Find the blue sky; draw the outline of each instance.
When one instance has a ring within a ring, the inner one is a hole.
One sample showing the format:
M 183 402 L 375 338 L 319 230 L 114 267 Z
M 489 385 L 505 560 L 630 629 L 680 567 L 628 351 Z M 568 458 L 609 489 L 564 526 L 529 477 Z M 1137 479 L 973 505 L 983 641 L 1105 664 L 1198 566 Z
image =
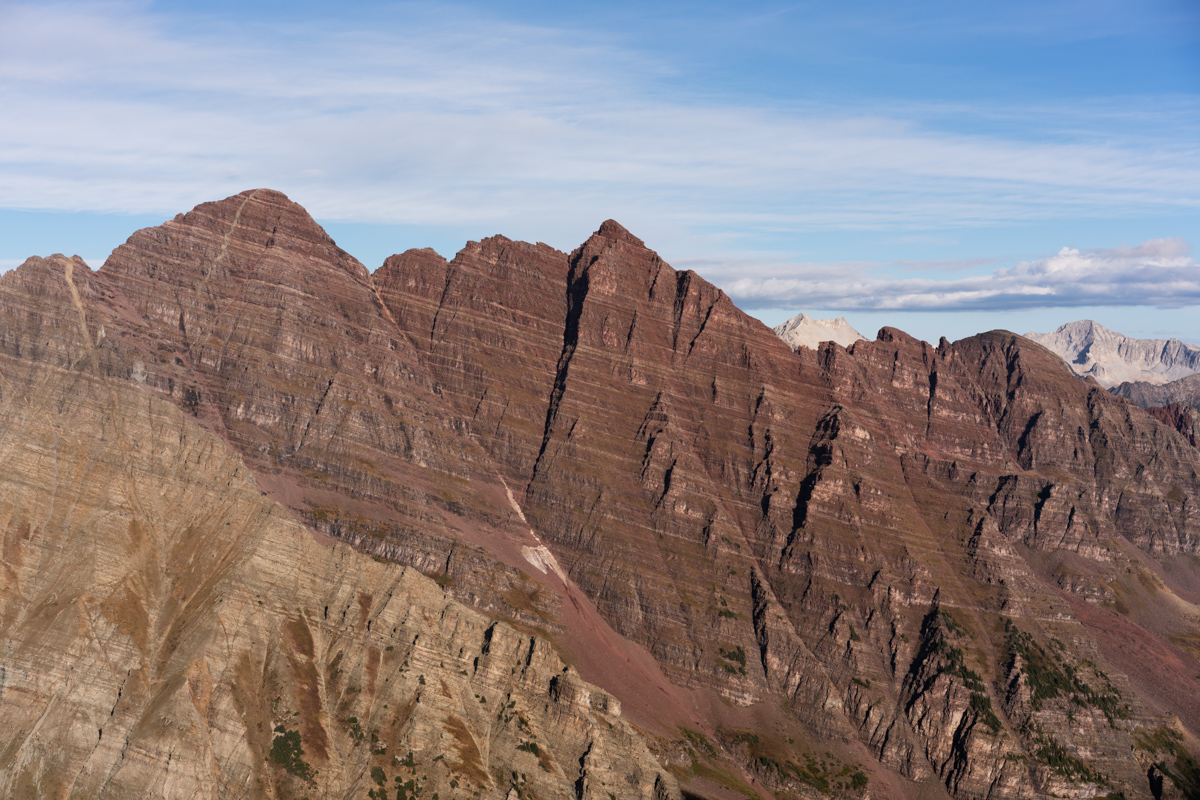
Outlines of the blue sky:
M 1130 335 L 1200 341 L 1200 102 L 1200 4 L 1190 0 L 993 2 L 729 3 L 288 3 L 182 2 L 25 3 L 2 1 L 0 14 L 0 269 L 34 254 L 78 253 L 94 268 L 133 230 L 247 188 L 276 187 L 310 210 L 340 244 L 373 269 L 390 253 L 427 245 L 450 257 L 468 240 L 499 233 L 571 250 L 606 218 L 616 218 L 678 268 L 692 268 L 727 290 L 742 307 L 772 325 L 799 311 L 846 318 L 867 335 L 890 323 L 931 341 L 1001 327 L 1024 333 L 1087 316 Z

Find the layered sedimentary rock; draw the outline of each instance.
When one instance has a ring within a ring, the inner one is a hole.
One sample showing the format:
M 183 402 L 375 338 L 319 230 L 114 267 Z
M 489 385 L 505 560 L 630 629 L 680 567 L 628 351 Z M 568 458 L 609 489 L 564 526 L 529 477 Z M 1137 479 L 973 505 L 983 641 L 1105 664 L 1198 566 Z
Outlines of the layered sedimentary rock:
M 658 765 L 610 695 L 582 681 L 544 639 L 522 633 L 459 604 L 426 576 L 321 537 L 261 491 L 242 457 L 176 405 L 148 391 L 99 323 L 113 290 L 78 260 L 30 260 L 0 283 L 0 418 L 3 422 L 0 518 L 4 579 L 0 584 L 0 795 L 18 797 L 434 797 L 676 797 L 675 779 Z
M 113 253 L 95 278 L 107 301 L 96 311 L 110 347 L 120 354 L 125 376 L 176 403 L 203 426 L 239 451 L 266 491 L 310 527 L 376 555 L 408 564 L 458 586 L 460 598 L 530 624 L 541 624 L 545 615 L 534 605 L 505 603 L 504 595 L 529 583 L 511 563 L 523 564 L 520 547 L 537 545 L 506 498 L 508 492 L 492 461 L 469 435 L 467 423 L 443 398 L 443 391 L 380 300 L 368 270 L 337 246 L 303 209 L 275 191 L 259 190 L 201 206 L 158 227 L 139 231 Z M 507 548 L 504 563 L 496 560 L 499 547 Z
M 1062 669 L 1104 661 L 1098 643 L 1071 610 L 1073 601 L 1112 602 L 1111 578 L 1152 552 L 1171 560 L 1197 550 L 1195 453 L 1184 441 L 1128 405 L 1076 380 L 1053 354 L 1009 333 L 934 348 L 890 330 L 878 342 L 793 354 L 698 276 L 674 271 L 621 227 L 609 221 L 580 249 L 556 262 L 524 261 L 534 276 L 506 289 L 514 245 L 495 239 L 470 248 L 444 267 L 445 284 L 411 279 L 419 253 L 391 259 L 375 277 L 388 306 L 422 306 L 437 328 L 411 327 L 410 338 L 466 415 L 497 397 L 505 414 L 473 428 L 482 445 L 506 459 L 527 517 L 618 630 L 651 649 L 673 680 L 749 705 L 782 695 L 795 715 L 823 734 L 858 739 L 886 766 L 913 780 L 940 780 L 959 796 L 1026 796 L 1076 785 L 1085 793 L 1109 784 L 1147 789 L 1141 761 L 1129 758 L 1132 728 L 1149 725 L 1154 714 L 1130 700 L 1136 693 L 1092 674 L 1086 690 L 1123 710 L 1111 720 L 1095 711 L 1073 729 L 1070 691 L 1009 716 L 1001 687 L 1021 680 L 1023 666 L 1002 621 L 1029 619 L 1019 631 L 1076 643 Z M 494 318 L 518 317 L 522 309 L 495 309 L 442 287 L 483 273 L 499 297 L 517 293 L 523 308 L 566 309 L 560 326 L 531 325 L 517 350 L 548 354 L 561 344 L 553 371 L 507 370 L 486 344 Z M 1058 749 L 1090 755 L 1086 774 L 1049 756 Z M 943 612 L 970 633 L 955 645 L 940 622 Z M 546 419 L 543 430 L 504 422 L 513 413 L 518 420 Z M 789 771 L 762 774 L 786 788 Z M 1189 631 L 1187 614 L 1172 621 L 1176 631 Z M 530 428 L 535 436 L 523 446 L 515 443 Z
M 96 273 L 67 260 L 35 261 L 2 279 L 4 443 L 21 458 L 0 475 L 22 500 L 5 532 L 5 567 L 22 582 L 3 594 L 6 641 L 0 715 L 22 733 L 0 742 L 9 793 L 52 784 L 85 795 L 106 787 L 91 773 L 129 776 L 108 790 L 184 795 L 191 785 L 266 796 L 321 793 L 420 796 L 672 797 L 677 781 L 697 797 L 923 797 L 1176 796 L 1200 790 L 1193 760 L 1199 722 L 1200 450 L 1131 404 L 1073 376 L 1052 352 L 1005 331 L 935 347 L 888 328 L 874 341 L 794 351 L 695 273 L 677 271 L 611 220 L 573 254 L 497 237 L 471 243 L 450 262 L 426 249 L 393 256 L 372 276 L 283 195 L 259 189 L 212 204 L 135 235 Z M 76 720 L 71 747 L 48 744 L 38 713 Z M 161 747 L 151 735 L 159 711 L 179 731 Z M 40 669 L 66 688 L 41 696 Z M 136 689 L 109 691 L 123 669 Z M 95 563 L 74 585 L 58 577 Z
M 1164 384 L 1154 384 L 1143 382 L 1126 382 L 1110 389 L 1112 393 L 1130 400 L 1140 407 L 1145 408 L 1175 404 L 1200 407 L 1200 375 L 1192 375 Z
M 1115 395 L 1127 398 L 1164 424 L 1177 430 L 1193 445 L 1197 445 L 1197 435 L 1200 430 L 1200 382 L 1200 375 L 1194 375 L 1160 385 L 1143 382 L 1125 382 L 1109 390 Z
M 319 507 L 323 491 L 354 499 L 365 506 L 386 509 L 398 530 L 418 528 L 452 503 L 488 515 L 492 505 L 457 489 L 490 470 L 469 438 L 461 435 L 462 422 L 437 403 L 437 387 L 376 296 L 368 270 L 337 247 L 305 211 L 276 192 L 258 191 L 202 206 L 157 228 L 140 231 L 112 254 L 101 272 L 105 285 L 122 301 L 120 331 L 129 335 L 117 339 L 146 385 L 170 396 L 238 449 L 256 472 L 273 475 L 295 489 L 290 495 Z
M 1146 408 L 1147 413 L 1164 424 L 1180 432 L 1193 446 L 1197 446 L 1197 435 L 1200 431 L 1200 411 L 1189 405 L 1170 404 L 1165 406 Z

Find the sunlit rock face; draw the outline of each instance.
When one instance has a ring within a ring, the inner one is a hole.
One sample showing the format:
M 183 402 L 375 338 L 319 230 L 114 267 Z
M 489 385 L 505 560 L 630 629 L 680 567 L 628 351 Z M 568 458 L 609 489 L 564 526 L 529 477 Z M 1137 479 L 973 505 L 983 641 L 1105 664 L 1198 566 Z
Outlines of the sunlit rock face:
M 1141 382 L 1158 386 L 1200 372 L 1200 348 L 1175 339 L 1163 340 L 1135 339 L 1110 330 L 1090 320 L 1081 320 L 1061 326 L 1051 333 L 1027 333 L 1026 337 L 1043 345 L 1063 358 L 1074 372 L 1082 377 L 1094 377 L 1105 389 L 1127 382 Z
M 817 319 L 802 313 L 771 329 L 774 333 L 794 350 L 801 348 L 816 349 L 825 341 L 832 341 L 847 348 L 855 342 L 866 338 L 841 317 L 834 319 Z
M 0 792 L 13 796 L 81 796 L 614 797 L 914 797 L 1187 796 L 1199 722 L 1200 452 L 1174 428 L 1072 374 L 1055 353 L 1001 331 L 935 347 L 886 327 L 875 340 L 793 349 L 697 274 L 677 271 L 612 220 L 571 254 L 498 237 L 470 243 L 450 262 L 427 249 L 395 255 L 372 275 L 282 194 L 259 189 L 207 205 L 131 237 L 98 272 L 65 258 L 34 259 L 0 279 L 0 510 L 4 578 L 0 585 Z
M 17 797 L 254 797 L 361 796 L 408 787 L 409 796 L 508 796 L 515 786 L 526 796 L 575 796 L 582 780 L 588 797 L 608 797 L 606 786 L 627 797 L 677 797 L 676 780 L 659 766 L 611 696 L 580 679 L 547 642 L 464 606 L 419 572 L 315 534 L 261 490 L 242 456 L 166 396 L 150 390 L 107 338 L 110 288 L 79 261 L 31 259 L 0 284 L 3 462 L 0 484 L 4 579 L 0 586 L 0 754 L 0 795 Z

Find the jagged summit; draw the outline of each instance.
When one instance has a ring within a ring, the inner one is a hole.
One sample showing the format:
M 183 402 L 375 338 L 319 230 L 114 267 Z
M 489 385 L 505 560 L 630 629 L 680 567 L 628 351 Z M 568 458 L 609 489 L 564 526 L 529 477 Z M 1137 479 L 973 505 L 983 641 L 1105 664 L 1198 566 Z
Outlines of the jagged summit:
M 1063 358 L 1074 372 L 1082 377 L 1094 377 L 1103 387 L 1110 388 L 1124 382 L 1168 383 L 1200 371 L 1200 348 L 1173 338 L 1166 340 L 1135 339 L 1111 330 L 1091 320 L 1079 320 L 1061 326 L 1051 333 L 1026 333 L 1026 337 L 1043 345 Z
M 1110 389 L 1112 393 L 1129 399 L 1142 408 L 1180 404 L 1200 409 L 1200 372 L 1164 384 L 1154 384 L 1144 381 L 1124 382 Z
M 608 239 L 626 241 L 641 247 L 645 247 L 644 242 L 629 232 L 624 226 L 612 219 L 608 219 L 602 223 L 595 234 Z
M 338 247 L 321 225 L 304 208 L 279 191 L 254 188 L 218 201 L 205 203 L 158 226 L 139 230 L 114 250 L 99 271 L 106 275 L 138 279 L 150 277 L 137 274 L 138 264 L 171 273 L 157 277 L 175 280 L 179 286 L 199 291 L 204 283 L 271 276 L 289 285 L 299 285 L 310 279 L 313 273 L 332 269 L 352 275 L 358 282 L 369 282 L 369 271 L 358 260 Z M 171 245 L 182 237 L 193 245 L 186 250 Z
M 1189 753 L 1200 753 L 1200 660 L 1192 648 L 1200 574 L 1200 454 L 1188 438 L 1072 373 L 1046 348 L 1001 330 L 934 347 L 890 327 L 850 348 L 793 351 L 696 273 L 676 270 L 612 221 L 572 253 L 497 236 L 470 242 L 449 262 L 430 250 L 406 250 L 369 276 L 282 194 L 255 189 L 133 234 L 95 274 L 70 258 L 33 259 L 0 279 L 0 753 L 0 796 L 358 796 L 383 792 L 457 800 L 544 797 L 649 800 L 815 797 L 984 800 L 1122 795 L 1129 800 L 1196 794 Z
M 794 350 L 801 348 L 816 349 L 823 341 L 832 341 L 847 348 L 856 341 L 866 339 L 841 316 L 834 319 L 816 319 L 803 312 L 772 329 L 774 333 Z

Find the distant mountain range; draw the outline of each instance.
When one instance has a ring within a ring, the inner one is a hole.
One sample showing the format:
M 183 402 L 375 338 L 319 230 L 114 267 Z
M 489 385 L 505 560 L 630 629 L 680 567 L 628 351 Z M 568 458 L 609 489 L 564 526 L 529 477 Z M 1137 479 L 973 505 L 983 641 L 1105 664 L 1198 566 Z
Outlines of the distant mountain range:
M 1166 384 L 1153 384 L 1145 381 L 1125 382 L 1111 389 L 1112 393 L 1129 399 L 1142 408 L 1160 407 L 1172 404 L 1188 405 L 1194 407 L 1200 407 L 1200 374 L 1194 374 Z
M 804 347 L 815 350 L 823 341 L 833 341 L 847 348 L 856 341 L 867 338 L 849 325 L 843 317 L 832 319 L 817 319 L 802 313 L 773 328 L 774 333 L 794 350 Z
M 1157 385 L 1166 384 L 1200 372 L 1200 348 L 1173 338 L 1166 340 L 1135 339 L 1110 330 L 1092 320 L 1081 320 L 1063 325 L 1051 333 L 1025 333 L 1026 337 L 1046 347 L 1063 358 L 1074 372 L 1082 377 L 1093 377 L 1106 389 L 1127 382 L 1141 382 Z

